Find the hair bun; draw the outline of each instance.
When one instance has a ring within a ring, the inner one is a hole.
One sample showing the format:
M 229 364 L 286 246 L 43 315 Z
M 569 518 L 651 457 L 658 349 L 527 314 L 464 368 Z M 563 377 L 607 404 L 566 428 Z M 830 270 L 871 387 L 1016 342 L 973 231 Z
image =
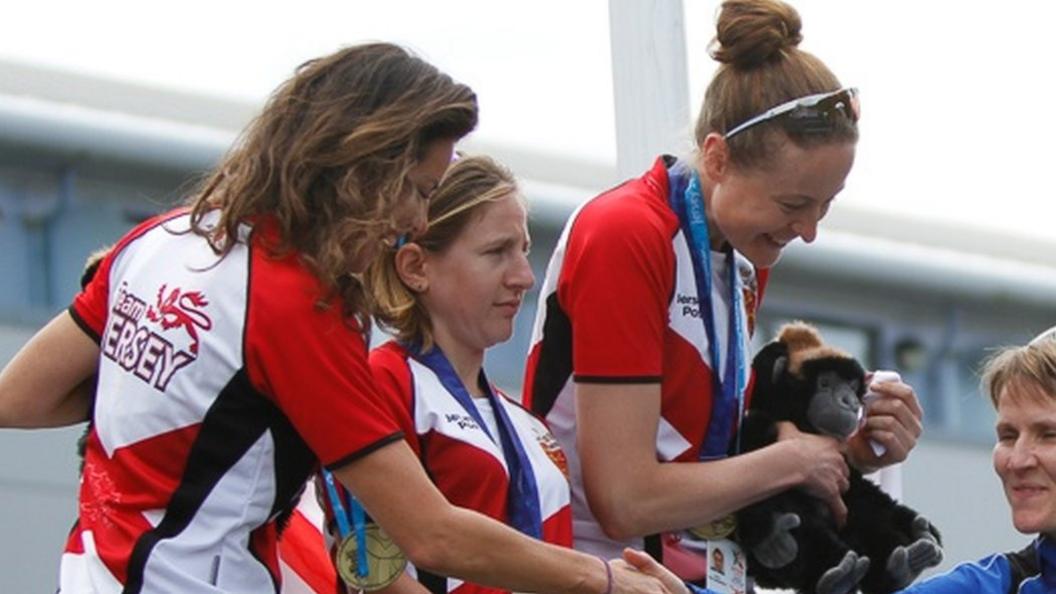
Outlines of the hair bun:
M 709 52 L 716 61 L 742 68 L 751 68 L 777 58 L 787 50 L 795 47 L 802 41 L 800 16 L 793 7 L 779 0 L 727 0 L 722 4 L 717 21 L 717 33 Z

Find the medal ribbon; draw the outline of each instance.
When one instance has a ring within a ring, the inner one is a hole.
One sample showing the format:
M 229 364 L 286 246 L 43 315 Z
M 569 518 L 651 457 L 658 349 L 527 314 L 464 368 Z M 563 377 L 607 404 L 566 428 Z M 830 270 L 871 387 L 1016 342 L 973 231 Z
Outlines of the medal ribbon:
M 722 358 L 716 330 L 715 309 L 712 302 L 712 281 L 711 252 L 708 225 L 698 174 L 680 161 L 669 170 L 670 204 L 677 216 L 689 246 L 701 316 L 708 341 L 714 393 L 710 422 L 699 456 L 702 461 L 723 458 L 728 454 L 731 436 L 743 417 L 744 393 L 747 382 L 747 345 L 745 339 L 740 278 L 731 246 L 725 249 L 730 293 L 727 345 L 729 349 L 725 368 L 720 372 Z
M 353 527 L 349 523 L 349 515 L 343 502 L 344 498 L 338 491 L 333 475 L 329 470 L 323 469 L 322 471 L 327 494 L 335 515 L 338 526 L 339 533 L 342 539 L 348 538 L 354 528 L 357 544 L 357 575 L 361 578 L 365 578 L 369 572 L 367 554 L 365 526 L 365 513 L 361 504 L 353 497 L 349 497 L 348 501 L 353 521 Z
M 542 534 L 542 523 L 537 484 L 526 452 L 517 436 L 513 424 L 499 398 L 494 393 L 482 369 L 478 380 L 493 408 L 499 432 L 498 441 L 490 432 L 467 389 L 438 345 L 423 354 L 419 343 L 403 345 L 410 355 L 435 373 L 445 388 L 474 420 L 480 428 L 492 441 L 501 447 L 508 470 L 510 482 L 507 499 L 507 508 L 510 525 L 527 535 L 539 539 Z

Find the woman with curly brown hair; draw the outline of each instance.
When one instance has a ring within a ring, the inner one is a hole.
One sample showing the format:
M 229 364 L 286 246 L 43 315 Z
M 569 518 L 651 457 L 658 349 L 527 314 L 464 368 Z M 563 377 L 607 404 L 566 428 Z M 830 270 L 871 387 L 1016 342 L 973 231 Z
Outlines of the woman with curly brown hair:
M 136 227 L 114 245 L 85 289 L 22 349 L 0 375 L 0 427 L 52 427 L 90 420 L 78 518 L 62 558 L 61 592 L 277 592 L 281 581 L 276 554 L 276 521 L 320 463 L 351 489 L 416 564 L 449 574 L 521 590 L 563 592 L 661 592 L 656 580 L 540 543 L 481 516 L 451 507 L 431 484 L 377 396 L 366 354 L 367 295 L 359 277 L 374 255 L 403 233 L 424 229 L 425 204 L 451 161 L 454 143 L 476 126 L 477 106 L 473 91 L 397 46 L 379 43 L 351 47 L 306 63 L 275 94 L 187 207 L 161 215 Z

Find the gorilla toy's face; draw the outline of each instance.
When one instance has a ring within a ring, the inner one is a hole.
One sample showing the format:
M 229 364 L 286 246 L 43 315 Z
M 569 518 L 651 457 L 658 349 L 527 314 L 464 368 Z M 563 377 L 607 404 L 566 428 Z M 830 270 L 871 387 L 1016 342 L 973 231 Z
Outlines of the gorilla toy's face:
M 825 370 L 817 373 L 814 379 L 813 392 L 807 409 L 807 419 L 819 432 L 842 440 L 850 436 L 857 427 L 861 405 L 862 377 L 847 377 L 834 370 Z

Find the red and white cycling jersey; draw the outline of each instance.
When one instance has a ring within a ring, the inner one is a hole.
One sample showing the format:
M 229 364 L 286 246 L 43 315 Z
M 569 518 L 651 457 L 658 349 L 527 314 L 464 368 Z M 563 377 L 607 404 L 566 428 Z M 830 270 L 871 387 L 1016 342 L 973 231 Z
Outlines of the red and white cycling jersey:
M 432 370 L 410 357 L 398 343 L 390 342 L 370 352 L 370 365 L 375 374 L 378 389 L 432 480 L 452 504 L 479 512 L 501 522 L 508 522 L 507 509 L 509 474 L 501 445 L 494 442 L 446 389 Z M 544 541 L 565 546 L 572 546 L 570 497 L 565 457 L 545 424 L 532 414 L 500 393 L 497 399 L 508 415 L 526 454 L 536 481 Z M 419 580 L 433 591 L 467 594 L 499 593 L 503 591 L 449 578 L 419 575 Z M 487 400 L 475 399 L 485 419 L 495 417 Z
M 120 240 L 69 310 L 75 320 L 101 347 L 98 383 L 80 493 L 79 517 L 63 554 L 60 592 L 277 592 L 282 578 L 276 553 L 276 517 L 287 508 L 320 461 L 333 469 L 402 437 L 398 426 L 380 406 L 367 363 L 366 346 L 358 326 L 343 317 L 341 305 L 333 298 L 322 308 L 323 288 L 296 253 L 277 258 L 269 250 L 277 236 L 268 221 L 242 228 L 239 244 L 220 259 L 203 238 L 189 231 L 189 214 L 180 210 L 145 222 Z

